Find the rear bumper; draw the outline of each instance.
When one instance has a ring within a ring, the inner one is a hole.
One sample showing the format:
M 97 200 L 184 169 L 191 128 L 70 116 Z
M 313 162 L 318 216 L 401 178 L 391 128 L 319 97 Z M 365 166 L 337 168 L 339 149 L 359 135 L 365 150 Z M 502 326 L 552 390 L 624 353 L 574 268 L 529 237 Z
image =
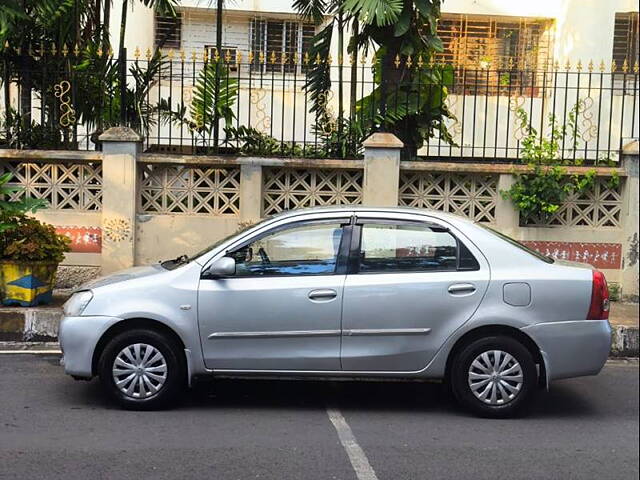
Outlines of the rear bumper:
M 547 381 L 581 376 L 594 375 L 600 372 L 608 357 L 611 345 L 611 329 L 608 320 L 582 320 L 575 321 L 540 323 L 523 328 L 522 331 L 526 333 L 536 342 L 540 349 L 545 362 Z
M 93 353 L 98 342 L 107 329 L 122 319 L 118 318 L 101 316 L 87 316 L 85 317 L 64 317 L 60 323 L 59 336 L 60 347 L 63 353 L 61 363 L 64 367 L 66 373 L 77 377 L 88 378 L 93 377 L 92 366 Z

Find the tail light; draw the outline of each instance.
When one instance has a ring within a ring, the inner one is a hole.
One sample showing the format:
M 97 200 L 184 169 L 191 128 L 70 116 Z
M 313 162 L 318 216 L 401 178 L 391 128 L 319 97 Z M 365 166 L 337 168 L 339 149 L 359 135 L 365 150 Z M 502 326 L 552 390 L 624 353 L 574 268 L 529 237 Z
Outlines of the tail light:
M 609 293 L 607 283 L 604 275 L 601 271 L 593 270 L 592 290 L 590 306 L 587 316 L 587 320 L 607 320 L 609 317 Z

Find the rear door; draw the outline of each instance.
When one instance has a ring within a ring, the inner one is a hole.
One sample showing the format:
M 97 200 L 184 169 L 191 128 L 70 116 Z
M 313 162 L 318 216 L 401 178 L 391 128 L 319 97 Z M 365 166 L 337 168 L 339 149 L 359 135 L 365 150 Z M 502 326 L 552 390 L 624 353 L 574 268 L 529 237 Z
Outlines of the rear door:
M 371 219 L 359 219 L 353 230 L 350 266 L 344 289 L 341 357 L 342 369 L 348 371 L 416 371 L 425 367 L 446 339 L 472 316 L 479 305 L 488 285 L 490 274 L 486 260 L 468 240 L 439 223 Z

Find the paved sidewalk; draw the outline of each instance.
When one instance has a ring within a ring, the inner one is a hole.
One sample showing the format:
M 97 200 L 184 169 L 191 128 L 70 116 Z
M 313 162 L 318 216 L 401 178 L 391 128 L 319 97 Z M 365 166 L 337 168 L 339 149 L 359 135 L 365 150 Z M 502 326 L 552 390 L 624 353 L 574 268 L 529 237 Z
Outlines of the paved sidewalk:
M 638 327 L 639 323 L 640 305 L 639 303 L 633 303 L 611 302 L 610 319 L 610 323 L 614 326 Z

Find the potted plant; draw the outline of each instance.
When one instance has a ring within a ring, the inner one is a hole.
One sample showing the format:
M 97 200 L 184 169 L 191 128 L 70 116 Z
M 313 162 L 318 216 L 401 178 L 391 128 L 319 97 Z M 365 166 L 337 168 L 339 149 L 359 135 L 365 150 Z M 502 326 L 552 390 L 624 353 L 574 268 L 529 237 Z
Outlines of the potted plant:
M 24 198 L 20 200 L 11 200 L 9 196 L 20 188 L 7 185 L 11 178 L 11 173 L 0 174 L 0 299 L 4 305 L 34 306 L 51 302 L 57 266 L 64 259 L 64 253 L 70 250 L 70 241 L 66 236 L 57 234 L 54 227 L 27 215 L 46 207 L 46 202 L 40 199 Z

